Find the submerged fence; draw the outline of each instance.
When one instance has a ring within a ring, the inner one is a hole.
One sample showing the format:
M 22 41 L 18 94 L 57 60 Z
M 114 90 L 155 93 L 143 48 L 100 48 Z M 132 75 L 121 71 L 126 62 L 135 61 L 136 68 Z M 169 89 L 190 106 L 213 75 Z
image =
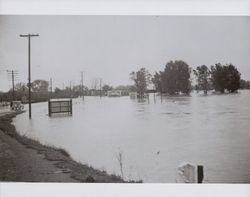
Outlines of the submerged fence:
M 48 102 L 48 112 L 49 116 L 52 116 L 52 114 L 65 113 L 70 114 L 68 115 L 72 115 L 72 99 L 50 99 Z

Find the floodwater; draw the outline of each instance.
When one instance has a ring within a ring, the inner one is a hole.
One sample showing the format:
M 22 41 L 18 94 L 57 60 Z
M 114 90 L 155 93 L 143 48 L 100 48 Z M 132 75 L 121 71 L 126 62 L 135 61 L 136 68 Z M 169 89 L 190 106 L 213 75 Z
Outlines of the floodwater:
M 84 102 L 80 99 L 73 99 L 73 116 L 60 116 L 48 117 L 48 103 L 42 103 L 32 104 L 33 119 L 29 121 L 27 112 L 17 116 L 14 121 L 18 131 L 22 134 L 48 145 L 63 148 L 69 152 L 73 159 L 80 162 L 108 172 L 122 175 L 118 156 L 120 152 L 124 179 L 142 180 L 146 182 L 169 183 L 175 183 L 177 167 L 184 161 L 204 166 L 204 182 L 211 183 L 250 183 L 250 91 L 240 91 L 240 94 L 220 95 L 205 95 L 194 93 L 189 97 L 163 97 L 162 102 L 160 97 L 156 95 L 156 103 L 154 103 L 154 97 L 150 94 L 150 102 L 139 102 L 128 97 L 111 98 L 105 97 L 85 97 Z

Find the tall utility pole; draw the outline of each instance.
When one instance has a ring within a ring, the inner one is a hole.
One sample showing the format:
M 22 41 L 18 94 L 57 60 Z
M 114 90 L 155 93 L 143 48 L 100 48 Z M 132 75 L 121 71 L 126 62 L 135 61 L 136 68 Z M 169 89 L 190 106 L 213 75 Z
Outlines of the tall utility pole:
M 70 98 L 72 98 L 72 84 L 70 80 Z
M 15 99 L 15 89 L 14 91 L 15 85 L 15 75 L 17 75 L 17 71 L 11 70 L 7 70 L 7 72 L 10 76 L 11 74 L 12 88 L 12 101 L 16 100 Z
M 81 92 L 83 100 L 84 100 L 84 96 L 83 83 L 83 72 L 81 72 Z
M 102 96 L 102 79 L 100 79 L 100 99 Z
M 52 86 L 53 88 L 52 83 L 52 78 L 50 78 L 50 98 L 52 98 L 53 91 Z
M 37 37 L 40 35 L 38 34 L 26 34 L 22 35 L 21 33 L 20 37 L 27 37 L 28 39 L 28 80 L 29 96 L 29 119 L 31 119 L 31 65 L 30 56 L 31 52 L 30 51 L 31 47 L 30 45 L 31 37 Z

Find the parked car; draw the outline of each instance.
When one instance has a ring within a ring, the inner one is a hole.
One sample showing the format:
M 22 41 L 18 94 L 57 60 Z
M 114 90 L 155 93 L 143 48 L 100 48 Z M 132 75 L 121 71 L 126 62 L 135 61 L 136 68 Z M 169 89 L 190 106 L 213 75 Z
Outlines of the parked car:
M 18 111 L 22 111 L 24 109 L 24 105 L 20 102 L 22 101 L 12 101 L 10 104 L 11 110 Z

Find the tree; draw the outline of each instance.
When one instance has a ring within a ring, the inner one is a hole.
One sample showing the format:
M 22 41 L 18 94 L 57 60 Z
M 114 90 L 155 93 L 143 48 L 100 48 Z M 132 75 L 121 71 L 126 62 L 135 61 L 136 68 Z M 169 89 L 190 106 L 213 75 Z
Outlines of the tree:
M 169 93 L 171 95 L 179 94 L 180 92 L 185 94 L 189 94 L 191 90 L 191 85 L 190 76 L 191 70 L 188 64 L 183 61 L 179 60 L 180 61 L 171 61 L 166 64 L 165 69 L 161 74 L 161 83 L 163 92 Z
M 142 68 L 136 72 L 134 72 L 130 73 L 130 77 L 134 82 L 136 89 L 137 93 L 138 93 L 140 98 L 144 98 L 143 97 L 147 89 L 148 84 L 149 86 L 151 76 L 149 72 L 144 68 Z
M 23 93 L 28 91 L 28 88 L 25 83 L 20 83 L 22 82 L 16 84 L 14 89 L 18 92 Z
M 162 92 L 162 72 L 156 72 L 153 77 L 152 80 L 152 84 L 153 82 L 156 91 L 161 92 Z
M 217 64 L 214 65 L 216 66 L 211 66 L 211 78 L 213 85 L 213 86 L 216 91 L 221 91 L 219 92 L 224 93 L 225 91 L 226 90 L 230 92 L 234 92 L 238 90 L 240 87 L 240 75 L 241 75 L 235 66 L 231 64 L 227 65 L 222 65 L 219 63 Z
M 226 87 L 227 91 L 232 92 L 233 92 L 237 91 L 240 87 L 240 77 L 241 79 L 240 75 L 241 75 L 235 66 L 231 64 L 230 64 L 226 67 L 227 73 L 226 71 L 227 77 L 227 82 Z
M 200 87 L 204 92 L 204 94 L 208 94 L 207 93 L 209 86 L 209 78 L 211 73 L 209 69 L 206 65 L 201 65 L 203 66 L 199 66 L 195 69 L 197 70 L 193 70 L 196 77 L 197 77 L 198 87 Z
M 240 82 L 240 88 L 243 89 L 250 89 L 250 81 L 248 81 L 241 79 Z
M 32 91 L 37 92 L 48 92 L 48 89 L 49 85 L 48 81 L 42 80 L 36 80 L 32 82 L 31 85 Z
M 105 92 L 109 91 L 113 89 L 112 86 L 110 86 L 106 84 L 102 86 L 102 90 Z
M 226 76 L 225 67 L 223 66 L 219 63 L 215 64 L 215 66 L 211 66 L 211 79 L 213 86 L 216 92 L 217 91 L 221 91 L 219 92 L 224 93 L 226 84 Z

